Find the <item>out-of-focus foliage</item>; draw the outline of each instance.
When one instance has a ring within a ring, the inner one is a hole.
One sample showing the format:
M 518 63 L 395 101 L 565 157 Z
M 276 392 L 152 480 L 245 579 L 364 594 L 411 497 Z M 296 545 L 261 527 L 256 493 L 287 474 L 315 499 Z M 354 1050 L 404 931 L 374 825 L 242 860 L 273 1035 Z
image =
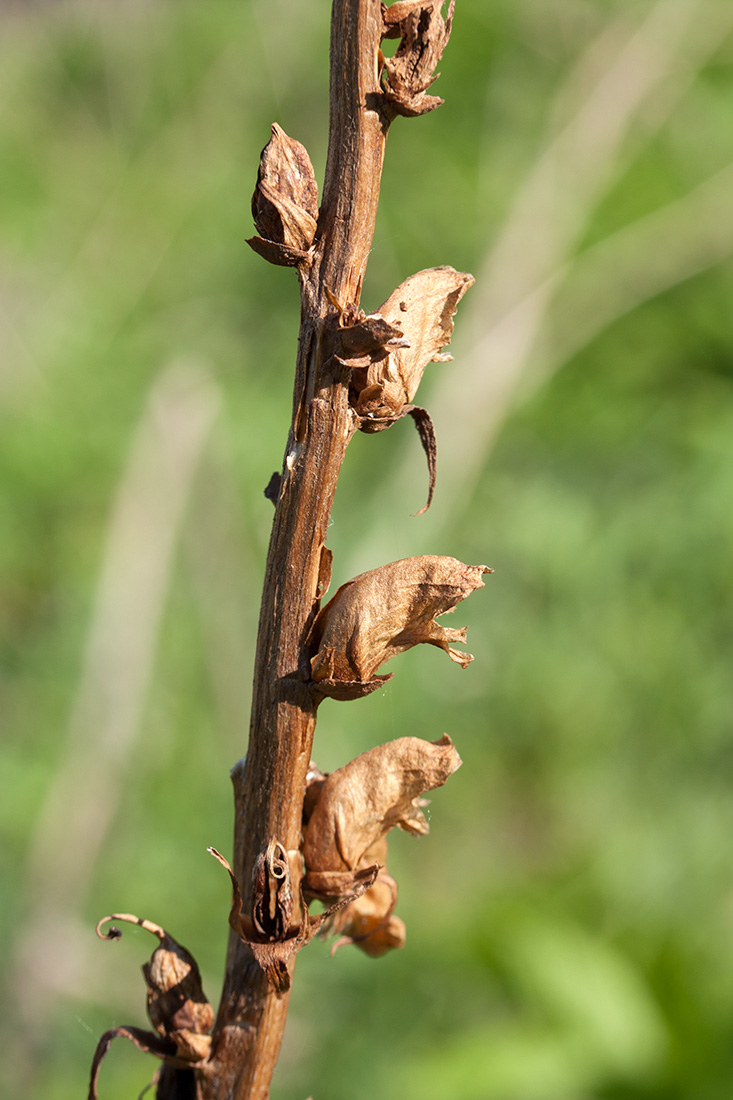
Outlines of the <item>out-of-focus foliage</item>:
M 410 519 L 426 497 L 424 462 L 410 425 L 352 442 L 331 527 L 335 583 L 408 554 L 445 554 L 495 567 L 485 590 L 458 611 L 477 661 L 464 673 L 429 650 L 404 654 L 391 684 L 367 699 L 321 707 L 315 758 L 328 770 L 397 735 L 452 736 L 466 764 L 433 799 L 430 839 L 396 838 L 390 855 L 409 936 L 405 950 L 380 961 L 315 943 L 301 954 L 274 1098 L 313 1095 L 319 1100 L 728 1100 L 733 1069 L 733 732 L 731 728 L 733 402 L 733 11 L 725 0 L 460 0 L 438 90 L 447 102 L 434 115 L 393 125 L 364 306 L 372 309 L 416 269 L 445 262 L 478 277 L 458 312 L 453 364 L 431 366 L 419 393 L 437 422 L 439 482 L 431 514 Z M 118 1023 L 144 1024 L 143 943 L 132 930 L 119 947 L 99 943 L 92 925 L 105 912 L 131 909 L 163 924 L 199 958 L 208 997 L 217 1000 L 227 931 L 228 887 L 204 848 L 231 849 L 230 765 L 246 751 L 250 670 L 271 507 L 261 494 L 285 446 L 298 311 L 295 274 L 269 267 L 244 246 L 258 158 L 274 120 L 306 145 L 321 179 L 326 144 L 328 3 L 324 0 L 150 0 L 32 3 L 0 7 L 0 776 L 3 1073 L 8 1097 L 65 1100 L 82 1096 L 97 1034 Z M 101 1096 L 134 1097 L 155 1068 L 136 1050 L 119 1048 L 104 1063 Z

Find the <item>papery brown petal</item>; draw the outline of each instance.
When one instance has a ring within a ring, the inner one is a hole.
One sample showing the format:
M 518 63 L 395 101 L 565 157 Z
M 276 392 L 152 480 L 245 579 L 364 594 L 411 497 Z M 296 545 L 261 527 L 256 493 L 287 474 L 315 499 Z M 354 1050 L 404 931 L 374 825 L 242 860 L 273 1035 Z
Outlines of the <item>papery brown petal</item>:
M 406 927 L 401 918 L 393 914 L 386 918 L 379 920 L 369 913 L 363 915 L 355 911 L 353 925 L 344 929 L 344 935 L 333 945 L 332 954 L 340 947 L 351 944 L 357 947 L 370 957 L 377 958 L 382 956 L 390 950 L 403 948 L 406 942 Z
M 113 920 L 136 924 L 157 937 L 160 943 L 142 969 L 148 989 L 148 1013 L 152 1023 L 160 1035 L 173 1039 L 180 1046 L 179 1055 L 187 1057 L 182 1051 L 204 1050 L 208 1045 L 197 1040 L 189 1040 L 188 1033 L 202 1037 L 213 1027 L 214 1017 L 213 1010 L 203 992 L 200 972 L 194 957 L 159 925 L 131 914 L 117 913 L 104 918 L 97 924 L 97 934 L 104 939 L 120 939 L 120 930 L 112 927 L 106 935 L 101 932 L 102 925 Z
M 449 362 L 451 357 L 440 352 L 450 342 L 457 304 L 474 281 L 473 277 L 446 265 L 421 271 L 402 282 L 377 312 L 341 334 L 342 341 L 348 333 L 353 334 L 352 346 L 341 347 L 345 364 L 350 368 L 349 401 L 358 418 L 358 428 L 367 434 L 384 430 L 406 415 L 413 417 L 428 460 L 429 478 L 428 502 L 416 515 L 426 511 L 431 502 L 435 485 L 437 448 L 432 421 L 427 411 L 411 403 L 428 362 Z M 402 334 L 400 339 L 372 341 L 376 346 L 370 348 L 368 331 L 362 331 L 372 318 L 380 318 L 382 336 L 394 331 Z
M 412 401 L 426 366 L 430 361 L 445 361 L 445 357 L 439 355 L 441 349 L 450 343 L 453 331 L 453 320 L 458 304 L 465 293 L 475 281 L 472 275 L 458 271 L 447 265 L 419 271 L 400 284 L 379 310 L 386 321 L 401 328 L 410 347 L 391 351 L 393 366 L 391 373 L 397 377 L 405 391 L 401 404 Z
M 423 7 L 426 0 L 397 0 L 389 5 L 381 3 L 383 27 L 382 39 L 392 39 L 402 37 L 401 25 L 410 13 Z
M 348 904 L 355 898 L 360 896 L 373 885 L 383 864 L 371 862 L 357 871 L 311 871 L 304 881 L 304 893 L 309 900 L 318 900 L 330 906 L 325 912 L 315 917 L 311 918 L 312 922 L 322 922 L 337 910 Z M 362 861 L 366 864 L 366 859 Z
M 400 37 L 401 41 L 393 58 L 384 59 L 383 84 L 385 99 L 393 113 L 412 117 L 426 113 L 443 103 L 440 97 L 427 95 L 426 91 L 437 77 L 435 70 L 450 37 L 455 0 L 450 0 L 446 17 L 442 16 L 443 0 L 423 0 L 419 3 L 404 2 L 395 4 L 383 10 L 384 37 Z
M 435 743 L 409 736 L 371 749 L 327 777 L 304 832 L 303 855 L 306 867 L 305 888 L 310 893 L 317 884 L 323 890 L 324 883 L 315 877 L 319 873 L 356 871 L 375 856 L 375 846 L 395 825 L 418 836 L 427 832 L 427 823 L 420 807 L 422 794 L 443 784 L 462 762 L 450 738 L 446 735 Z
M 338 589 L 334 596 L 319 613 L 314 628 L 314 641 L 318 651 L 311 661 L 312 676 L 322 691 L 324 682 L 368 685 L 372 691 L 375 671 L 390 658 L 422 642 L 442 648 L 455 661 L 465 667 L 473 659 L 471 655 L 452 648 L 450 642 L 465 640 L 465 630 L 444 628 L 433 619 L 451 610 L 477 588 L 483 587 L 482 574 L 492 571 L 485 566 L 469 566 L 449 557 L 426 555 L 392 563 L 360 575 Z
M 296 250 L 307 252 L 314 240 L 318 215 L 318 195 L 314 172 L 305 147 L 287 135 L 277 124 L 272 124 L 272 138 L 262 152 L 257 184 L 252 201 L 253 218 L 258 231 L 263 239 Z

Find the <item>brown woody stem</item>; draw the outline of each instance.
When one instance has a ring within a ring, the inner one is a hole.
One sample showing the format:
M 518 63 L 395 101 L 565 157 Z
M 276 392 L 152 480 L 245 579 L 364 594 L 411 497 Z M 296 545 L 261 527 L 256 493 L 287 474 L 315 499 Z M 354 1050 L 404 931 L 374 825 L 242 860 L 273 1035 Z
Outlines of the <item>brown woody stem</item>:
M 358 305 L 375 222 L 387 126 L 379 84 L 378 57 L 382 24 L 380 0 L 334 0 L 332 12 L 329 145 L 323 196 L 315 245 L 299 272 L 301 287 L 301 321 L 294 396 L 293 415 L 267 561 L 256 653 L 250 737 L 246 759 L 233 769 L 235 812 L 233 868 L 242 889 L 245 912 L 251 905 L 251 880 L 255 859 L 274 835 L 290 854 L 295 888 L 301 872 L 298 858 L 306 772 L 310 758 L 318 698 L 311 691 L 308 635 L 318 609 L 327 529 L 341 463 L 357 424 L 349 404 L 343 369 L 332 356 L 333 333 L 340 319 L 337 305 Z M 281 1043 L 289 996 L 276 994 L 242 938 L 232 933 L 210 1061 L 186 1073 L 164 1066 L 158 1088 L 158 1100 L 175 1100 L 189 1094 L 193 1072 L 197 1100 L 266 1100 Z

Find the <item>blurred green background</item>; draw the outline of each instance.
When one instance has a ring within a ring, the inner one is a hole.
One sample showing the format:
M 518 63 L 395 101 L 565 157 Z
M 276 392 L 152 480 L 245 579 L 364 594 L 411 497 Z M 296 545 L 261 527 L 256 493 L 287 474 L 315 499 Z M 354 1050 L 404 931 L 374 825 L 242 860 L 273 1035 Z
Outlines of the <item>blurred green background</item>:
M 430 366 L 417 398 L 434 414 L 439 444 L 439 482 L 431 513 L 413 519 L 427 492 L 424 460 L 409 421 L 351 444 L 331 525 L 335 582 L 408 554 L 444 553 L 497 570 L 457 614 L 477 659 L 466 673 L 426 646 L 400 657 L 388 689 L 359 702 L 322 706 L 314 756 L 325 770 L 398 735 L 453 736 L 465 765 L 432 800 L 430 838 L 393 837 L 390 857 L 409 934 L 405 950 L 378 961 L 316 942 L 300 955 L 289 1024 L 272 1100 L 728 1100 L 733 1074 L 733 749 L 730 670 L 733 508 L 733 4 L 724 0 L 458 0 L 453 38 L 441 64 L 439 112 L 393 125 L 364 306 L 374 310 L 405 276 L 444 262 L 478 276 L 458 312 L 453 364 Z M 267 266 L 244 245 L 259 154 L 274 120 L 306 144 L 321 179 L 327 138 L 327 0 L 150 0 L 20 3 L 0 6 L 0 497 L 2 1074 L 8 1098 L 60 1100 L 83 1097 L 97 1036 L 114 1024 L 146 1024 L 141 966 L 155 944 L 135 928 L 114 948 L 95 939 L 93 923 L 108 911 L 133 911 L 163 924 L 199 958 L 210 999 L 219 999 L 230 886 L 205 846 L 231 852 L 230 766 L 244 754 L 259 593 L 272 509 L 261 493 L 285 448 L 299 311 L 295 274 Z M 153 1061 L 120 1040 L 101 1069 L 104 1100 L 135 1098 L 153 1073 Z

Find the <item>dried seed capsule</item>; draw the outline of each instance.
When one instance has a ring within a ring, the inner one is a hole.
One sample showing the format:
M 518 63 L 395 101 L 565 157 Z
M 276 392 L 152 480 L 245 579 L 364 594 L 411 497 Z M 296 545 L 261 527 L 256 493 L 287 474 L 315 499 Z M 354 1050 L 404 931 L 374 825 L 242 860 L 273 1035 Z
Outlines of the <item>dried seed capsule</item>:
M 243 901 L 239 883 L 228 861 L 213 847 L 207 849 L 228 872 L 232 886 L 232 900 L 229 918 L 230 926 L 250 949 L 257 963 L 267 976 L 269 982 L 279 996 L 290 988 L 291 978 L 289 964 L 292 957 L 311 940 L 323 923 L 337 910 L 342 908 L 369 888 L 376 878 L 377 868 L 370 868 L 353 879 L 351 890 L 331 908 L 312 918 L 301 894 L 301 918 L 299 924 L 289 924 L 292 907 L 291 881 L 286 851 L 274 835 L 258 858 L 253 875 L 253 900 L 251 917 L 243 912 Z
M 272 127 L 272 136 L 261 155 L 257 184 L 252 200 L 252 213 L 256 228 L 264 240 L 300 252 L 307 252 L 314 240 L 318 215 L 318 190 L 312 166 L 305 147 L 299 142 L 291 138 L 275 123 Z

